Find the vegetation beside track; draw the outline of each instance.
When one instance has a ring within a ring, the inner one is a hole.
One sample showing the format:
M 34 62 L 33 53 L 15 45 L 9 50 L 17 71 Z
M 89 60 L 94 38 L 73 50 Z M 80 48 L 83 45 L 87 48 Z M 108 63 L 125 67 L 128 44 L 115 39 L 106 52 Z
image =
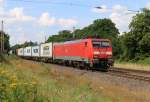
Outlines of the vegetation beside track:
M 128 62 L 122 61 L 116 61 L 114 65 L 114 67 L 121 68 L 133 69 L 140 70 L 146 70 L 150 71 L 150 57 L 147 57 L 147 58 L 137 61 L 133 62 L 133 61 Z
M 40 62 L 35 62 L 21 59 L 15 56 L 6 56 L 6 61 L 2 62 L 0 66 L 0 97 L 2 101 L 19 102 L 71 102 L 123 102 L 127 102 L 129 101 L 136 102 L 141 99 L 145 101 L 148 97 L 146 98 L 147 93 L 142 93 L 140 90 L 140 93 L 136 92 L 131 92 L 127 89 L 121 86 L 122 87 L 116 86 L 114 86 L 110 83 L 101 82 L 101 80 L 92 80 L 95 82 L 93 82 L 87 78 L 89 77 L 84 76 L 80 76 L 71 71 L 71 72 L 66 69 L 66 71 L 61 70 L 61 68 L 56 68 L 57 66 Z M 144 96 L 145 97 L 141 97 L 139 96 Z
M 53 73 L 52 74 L 51 69 L 47 64 L 39 63 L 35 63 L 28 61 L 23 60 L 18 58 L 14 56 L 11 56 L 7 57 L 7 62 L 2 62 L 0 68 L 0 99 L 1 101 L 12 102 L 67 102 L 71 101 L 72 102 L 105 102 L 111 102 L 112 98 L 110 96 L 106 96 L 101 93 L 102 92 L 97 92 L 90 88 L 89 84 L 83 82 L 79 83 L 74 80 L 72 80 L 63 76 L 57 75 L 57 73 Z

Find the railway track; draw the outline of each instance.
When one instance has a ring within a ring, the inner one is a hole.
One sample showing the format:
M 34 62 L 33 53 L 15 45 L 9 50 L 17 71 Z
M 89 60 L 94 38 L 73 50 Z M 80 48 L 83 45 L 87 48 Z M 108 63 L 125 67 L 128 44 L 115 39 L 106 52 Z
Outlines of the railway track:
M 150 84 L 150 71 L 139 70 L 129 69 L 118 68 L 112 67 L 112 69 L 111 67 L 107 73 L 106 71 L 106 74 L 113 75 L 114 76 L 126 78 L 138 80 L 143 81 L 149 82 Z M 85 75 L 83 74 L 88 73 L 88 71 L 85 71 L 79 75 Z M 99 71 L 96 71 L 96 73 L 99 73 Z M 93 71 L 95 72 L 94 69 Z M 73 68 L 72 66 L 71 68 Z
M 126 78 L 138 80 L 148 82 L 150 83 L 150 71 L 139 70 L 131 69 L 120 68 L 116 68 L 112 67 L 114 68 L 110 68 L 108 72 L 106 72 L 106 74 L 113 75 L 114 76 Z M 89 69 L 88 71 L 85 71 L 80 74 L 80 75 L 84 75 L 84 74 L 88 73 Z M 92 70 L 95 71 L 93 72 L 99 73 L 99 71 Z
M 121 77 L 133 79 L 137 80 L 150 82 L 150 71 L 135 70 L 129 69 L 116 68 L 112 68 L 108 70 L 110 71 L 106 72 L 111 75 Z

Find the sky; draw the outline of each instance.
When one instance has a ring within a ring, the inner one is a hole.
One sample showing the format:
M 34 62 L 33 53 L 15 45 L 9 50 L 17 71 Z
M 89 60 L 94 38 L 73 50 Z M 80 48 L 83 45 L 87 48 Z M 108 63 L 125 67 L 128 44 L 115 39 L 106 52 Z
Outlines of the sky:
M 129 31 L 129 30 L 128 26 L 131 21 L 133 16 L 138 12 L 132 12 L 128 10 L 139 11 L 141 10 L 139 9 L 146 7 L 146 8 L 150 8 L 150 0 L 135 0 L 137 1 L 129 0 L 0 0 L 0 21 L 4 19 L 4 31 L 10 35 L 10 41 L 11 45 L 20 44 L 25 42 L 26 41 L 35 41 L 39 43 L 45 41 L 45 38 L 47 38 L 51 35 L 57 34 L 60 30 L 73 30 L 73 27 L 80 29 L 90 24 L 96 19 L 110 18 L 116 25 L 117 28 L 119 29 L 120 33 Z M 102 9 L 96 9 L 97 5 L 98 6 L 102 7 Z

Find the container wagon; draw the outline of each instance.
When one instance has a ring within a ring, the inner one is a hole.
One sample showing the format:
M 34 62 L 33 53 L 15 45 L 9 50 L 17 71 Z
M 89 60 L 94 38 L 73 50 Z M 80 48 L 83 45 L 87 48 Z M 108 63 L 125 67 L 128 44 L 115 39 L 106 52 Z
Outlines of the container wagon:
M 40 45 L 40 54 L 41 60 L 45 61 L 46 62 L 52 62 L 52 59 L 53 55 L 51 54 L 53 54 L 52 50 L 53 52 L 52 47 L 53 49 L 53 45 L 50 41 L 50 43 L 45 43 Z

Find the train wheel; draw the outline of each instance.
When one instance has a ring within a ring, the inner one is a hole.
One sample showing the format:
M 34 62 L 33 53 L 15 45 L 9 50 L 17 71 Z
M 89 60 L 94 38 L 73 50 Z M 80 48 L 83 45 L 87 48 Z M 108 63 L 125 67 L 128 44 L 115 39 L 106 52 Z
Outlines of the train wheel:
M 89 65 L 85 63 L 84 65 L 84 69 L 89 70 L 91 69 Z
M 101 71 L 105 72 L 109 72 L 108 71 L 110 67 L 110 66 L 107 65 L 105 66 L 101 69 Z
M 80 68 L 80 63 L 78 62 L 76 62 L 75 65 L 76 68 Z

